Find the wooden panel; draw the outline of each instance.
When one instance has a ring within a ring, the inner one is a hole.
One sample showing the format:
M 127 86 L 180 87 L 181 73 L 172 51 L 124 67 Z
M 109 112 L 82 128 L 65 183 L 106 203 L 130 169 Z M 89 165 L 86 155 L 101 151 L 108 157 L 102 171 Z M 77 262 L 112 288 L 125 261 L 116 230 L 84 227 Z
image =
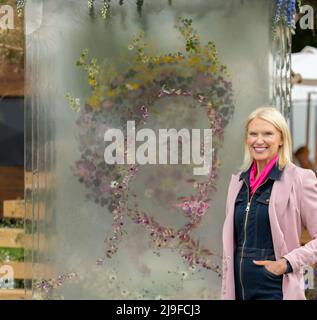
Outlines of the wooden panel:
M 19 248 L 32 249 L 32 246 L 33 238 L 32 234 L 24 234 L 24 230 L 19 228 L 0 228 L 0 247 L 15 248 Z M 43 234 L 38 234 L 40 235 L 35 234 L 36 242 L 39 243 L 39 248 L 36 249 L 41 251 L 47 249 L 48 249 L 49 244 L 47 240 L 45 238 Z M 53 239 L 50 239 L 50 243 L 52 243 Z
M 31 263 L 19 262 L 0 262 L 0 267 L 3 265 L 8 265 L 12 267 L 14 272 L 14 279 L 32 279 L 32 265 Z
M 3 217 L 8 218 L 23 219 L 32 220 L 32 205 L 27 205 L 26 215 L 24 215 L 25 206 L 24 204 L 24 200 L 11 200 L 7 201 L 4 201 L 3 216 Z M 44 216 L 44 205 L 45 204 L 41 203 L 38 209 L 38 211 L 36 211 L 36 218 L 35 216 L 36 221 L 42 221 Z
M 0 220 L 3 215 L 3 200 L 15 200 L 19 198 L 22 199 L 24 198 L 24 167 L 0 167 Z
M 29 189 L 32 189 L 32 181 L 34 184 L 34 187 L 40 189 L 44 189 L 51 186 L 53 182 L 53 179 L 51 174 L 49 173 L 43 173 L 39 174 L 39 177 L 34 179 L 34 183 L 33 181 L 33 176 L 32 172 L 25 172 L 25 187 Z M 35 186 L 35 181 L 38 184 L 36 185 Z
M 26 291 L 26 293 L 24 289 L 11 289 L 13 290 L 7 289 L 1 289 L 0 292 L 0 300 L 30 300 L 32 299 L 32 295 L 31 291 Z
M 3 217 L 8 218 L 12 218 L 19 219 L 24 218 L 24 200 L 8 200 L 3 202 Z
M 24 96 L 24 74 L 23 70 L 17 70 L 17 65 L 13 64 L 7 64 L 1 66 L 0 83 L 0 96 L 12 96 L 16 97 L 20 96 Z
M 24 233 L 23 229 L 13 228 L 0 228 L 0 247 L 16 248 L 20 248 L 24 246 L 23 245 L 22 242 Z

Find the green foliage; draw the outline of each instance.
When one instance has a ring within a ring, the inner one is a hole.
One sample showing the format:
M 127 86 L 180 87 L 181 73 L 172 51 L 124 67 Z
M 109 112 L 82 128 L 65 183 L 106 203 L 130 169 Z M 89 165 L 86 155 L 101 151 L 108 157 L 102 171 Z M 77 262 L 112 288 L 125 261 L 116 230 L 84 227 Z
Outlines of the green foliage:
M 0 228 L 23 228 L 24 226 L 24 221 L 21 219 L 3 218 L 4 219 L 0 220 Z
M 24 261 L 24 249 L 22 248 L 0 248 L 0 262 L 11 261 Z

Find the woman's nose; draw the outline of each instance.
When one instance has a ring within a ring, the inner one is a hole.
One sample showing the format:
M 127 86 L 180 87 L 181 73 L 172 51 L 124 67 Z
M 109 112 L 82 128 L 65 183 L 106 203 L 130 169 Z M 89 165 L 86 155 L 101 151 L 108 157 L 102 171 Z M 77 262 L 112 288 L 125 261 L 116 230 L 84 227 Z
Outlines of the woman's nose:
M 260 135 L 258 135 L 256 141 L 257 144 L 261 144 L 264 143 L 264 140 L 262 136 Z

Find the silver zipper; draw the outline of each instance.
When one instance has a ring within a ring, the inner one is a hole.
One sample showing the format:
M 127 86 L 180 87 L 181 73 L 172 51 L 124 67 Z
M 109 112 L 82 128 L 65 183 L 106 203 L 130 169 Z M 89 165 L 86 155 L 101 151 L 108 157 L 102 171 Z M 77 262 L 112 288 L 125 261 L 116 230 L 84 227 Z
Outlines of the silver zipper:
M 246 216 L 245 214 L 244 232 L 244 239 L 241 256 L 240 263 L 240 282 L 242 290 L 242 298 L 244 301 L 244 289 L 242 279 L 242 266 L 243 256 L 246 240 L 246 230 L 248 218 L 251 202 L 253 197 L 255 193 L 251 196 L 251 199 L 249 199 L 250 194 L 249 193 L 249 188 L 245 180 L 243 180 L 247 187 L 248 194 L 248 198 L 249 200 L 246 207 L 245 212 Z M 257 188 L 259 188 L 266 183 L 268 179 L 267 179 Z

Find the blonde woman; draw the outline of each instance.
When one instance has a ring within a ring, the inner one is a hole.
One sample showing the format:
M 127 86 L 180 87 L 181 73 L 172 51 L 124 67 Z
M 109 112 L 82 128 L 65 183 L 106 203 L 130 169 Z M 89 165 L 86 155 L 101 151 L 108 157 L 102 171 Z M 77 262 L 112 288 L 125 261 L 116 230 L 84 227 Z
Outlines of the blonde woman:
M 299 168 L 291 162 L 292 151 L 290 134 L 286 120 L 278 110 L 272 107 L 261 107 L 252 112 L 247 119 L 245 127 L 244 147 L 245 151 L 242 169 L 238 174 L 232 175 L 228 191 L 226 210 L 226 217 L 223 229 L 223 265 L 222 298 L 239 300 L 262 299 L 278 300 L 287 299 L 305 299 L 304 288 L 303 267 L 317 262 L 317 182 L 316 177 L 312 170 Z M 313 239 L 304 246 L 300 246 L 300 238 L 303 226 L 307 228 Z

